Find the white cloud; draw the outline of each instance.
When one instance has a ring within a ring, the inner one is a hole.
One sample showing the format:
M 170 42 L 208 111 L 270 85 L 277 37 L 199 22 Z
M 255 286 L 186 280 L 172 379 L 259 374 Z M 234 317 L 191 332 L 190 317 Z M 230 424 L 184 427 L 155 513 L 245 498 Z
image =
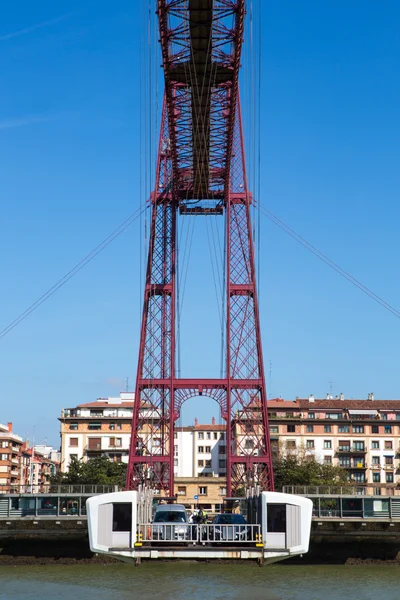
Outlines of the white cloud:
M 18 118 L 12 118 L 8 119 L 0 120 L 0 130 L 26 126 L 34 124 L 48 121 L 55 117 L 47 115 L 38 115 L 36 116 L 30 116 Z
M 0 36 L 0 42 L 4 41 L 31 33 L 39 29 L 45 28 L 60 22 L 70 17 L 74 13 L 67 13 L 56 18 L 44 21 L 28 27 Z

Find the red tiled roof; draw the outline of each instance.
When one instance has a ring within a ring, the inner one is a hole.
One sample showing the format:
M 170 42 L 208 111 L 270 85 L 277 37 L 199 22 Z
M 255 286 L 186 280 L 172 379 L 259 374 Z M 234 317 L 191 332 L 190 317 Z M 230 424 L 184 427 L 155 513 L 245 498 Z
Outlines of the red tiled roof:
M 199 424 L 194 426 L 194 429 L 198 430 L 211 431 L 222 431 L 226 430 L 226 425 L 212 424 L 205 424 L 201 425 Z
M 349 409 L 394 410 L 400 410 L 400 400 L 380 400 L 376 399 L 372 400 L 368 400 L 346 399 L 342 400 L 338 399 L 315 399 L 313 403 L 306 399 L 297 399 L 299 407 L 303 409 L 335 409 L 344 410 Z
M 108 403 L 107 400 L 106 400 L 99 401 L 81 404 L 76 407 L 77 408 L 102 408 L 123 407 L 133 407 L 134 403 L 132 402 L 124 401 L 117 403 Z

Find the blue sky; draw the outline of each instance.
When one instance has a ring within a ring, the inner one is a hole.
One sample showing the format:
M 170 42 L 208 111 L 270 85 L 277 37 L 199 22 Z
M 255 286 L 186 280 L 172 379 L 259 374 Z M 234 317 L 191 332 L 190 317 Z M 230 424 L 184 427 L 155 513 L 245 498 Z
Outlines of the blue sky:
M 2 198 L 0 249 L 1 328 L 5 327 L 126 218 L 145 198 L 140 198 L 140 46 L 143 28 L 136 1 L 16 1 L 0 7 L 0 187 Z M 398 72 L 400 55 L 399 4 L 390 0 L 379 6 L 371 0 L 322 2 L 318 0 L 262 2 L 261 202 L 307 239 L 393 305 L 400 308 L 398 276 L 400 86 Z M 1 340 L 0 422 L 13 421 L 16 432 L 31 438 L 34 425 L 36 440 L 59 444 L 57 416 L 62 408 L 120 392 L 128 376 L 132 387 L 135 377 L 141 300 L 139 258 L 140 228 L 137 222 L 95 260 L 19 326 Z M 287 397 L 327 394 L 331 381 L 333 393 L 364 398 L 372 390 L 378 398 L 399 398 L 398 355 L 399 321 L 325 266 L 267 220 L 262 220 L 260 297 L 264 354 L 270 395 Z M 181 375 L 219 375 L 219 333 L 212 279 L 204 239 L 204 223 L 197 221 L 182 318 L 184 352 Z M 217 417 L 215 407 L 188 403 L 183 419 Z

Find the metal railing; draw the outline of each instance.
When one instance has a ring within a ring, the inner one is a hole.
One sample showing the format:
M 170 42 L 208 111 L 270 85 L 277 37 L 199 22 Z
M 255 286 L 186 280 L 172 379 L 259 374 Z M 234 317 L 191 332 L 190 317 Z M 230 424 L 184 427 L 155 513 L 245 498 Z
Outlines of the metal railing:
M 66 485 L 46 485 L 40 484 L 40 492 L 36 491 L 38 484 L 29 485 L 11 484 L 6 485 L 0 484 L 0 494 L 30 494 L 34 493 L 49 494 L 87 494 L 94 495 L 121 491 L 120 486 L 114 485 L 90 485 L 86 484 Z
M 167 543 L 176 542 L 185 542 L 191 544 L 202 544 L 220 542 L 220 543 L 239 544 L 247 543 L 256 544 L 262 542 L 261 529 L 261 525 L 215 524 L 191 524 L 183 523 L 165 524 L 150 523 L 137 526 L 137 538 L 139 542 Z

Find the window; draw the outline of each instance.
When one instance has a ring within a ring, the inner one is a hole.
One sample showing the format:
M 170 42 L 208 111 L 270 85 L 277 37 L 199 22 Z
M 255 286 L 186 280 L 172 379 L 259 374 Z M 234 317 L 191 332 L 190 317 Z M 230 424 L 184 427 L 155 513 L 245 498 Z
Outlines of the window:
M 219 454 L 226 454 L 226 446 L 224 445 L 222 446 L 221 444 L 219 447 Z
M 308 433 L 312 433 L 314 430 L 314 426 L 312 425 L 307 425 L 306 428 L 306 432 Z
M 353 433 L 364 433 L 364 426 L 362 425 L 353 425 Z
M 365 474 L 361 472 L 356 472 L 353 474 L 353 478 L 356 483 L 365 483 Z
M 380 483 L 381 480 L 381 476 L 379 472 L 374 472 L 373 475 L 373 482 L 376 483 Z
M 377 425 L 372 425 L 371 429 L 371 433 L 376 434 L 380 433 L 379 432 L 379 426 Z
M 199 432 L 198 435 L 198 439 L 199 439 L 203 440 L 204 438 L 204 434 L 203 432 Z
M 279 433 L 279 427 L 277 426 L 271 426 L 269 427 L 270 433 L 275 433 L 275 434 Z
M 267 511 L 267 531 L 273 533 L 286 533 L 286 504 L 268 504 Z
M 122 438 L 118 438 L 113 437 L 109 438 L 109 446 L 112 447 L 121 447 L 122 445 Z
M 287 440 L 286 445 L 286 446 L 288 449 L 292 449 L 296 448 L 296 441 L 294 440 Z
M 200 486 L 199 489 L 199 495 L 206 496 L 207 496 L 207 490 L 208 490 L 207 486 Z
M 308 418 L 311 419 L 315 419 L 315 413 L 313 412 L 309 412 L 308 414 Z
M 342 456 L 340 457 L 339 458 L 339 465 L 342 467 L 350 467 L 350 457 L 346 457 Z
M 219 495 L 222 496 L 226 496 L 226 487 L 221 486 L 219 489 Z
M 339 425 L 338 428 L 338 432 L 341 433 L 349 433 L 350 431 L 350 426 L 348 425 Z
M 97 430 L 101 430 L 101 424 L 99 423 L 89 423 L 88 428 L 88 430 L 92 430 L 90 431 Z
M 378 456 L 373 456 L 372 459 L 372 465 L 376 466 L 380 466 L 380 457 Z
M 214 432 L 213 435 L 213 439 L 216 440 L 217 440 L 217 436 L 218 437 L 216 432 Z
M 288 425 L 287 426 L 287 432 L 290 433 L 295 433 L 296 427 L 295 429 L 295 425 L 291 424 L 290 424 Z
M 186 486 L 178 486 L 177 494 L 180 495 L 186 495 Z
M 332 463 L 332 457 L 330 456 L 324 456 L 324 464 L 329 465 L 333 464 Z
M 198 467 L 203 467 L 204 465 L 204 460 L 198 460 Z
M 393 465 L 393 456 L 385 456 L 385 465 Z
M 117 423 L 117 430 L 122 430 L 122 424 L 121 423 Z
M 174 457 L 177 457 L 178 455 L 178 445 L 174 445 Z
M 306 444 L 307 449 L 314 449 L 314 440 L 308 440 L 307 439 Z
M 211 468 L 212 466 L 211 460 L 206 460 L 205 463 L 205 468 Z
M 223 440 L 225 439 L 225 434 L 224 433 L 220 433 L 220 439 Z
M 78 438 L 73 438 L 71 437 L 69 441 L 69 445 L 72 446 L 76 446 L 74 447 L 78 446 Z
M 336 419 L 334 420 L 342 419 L 342 413 L 326 413 L 325 417 L 327 418 L 325 419 Z
M 154 447 L 160 447 L 161 445 L 161 438 L 155 438 L 154 437 L 153 442 Z
M 174 439 L 177 439 L 178 437 L 177 432 L 174 432 Z
M 132 503 L 114 503 L 113 506 L 113 532 L 130 532 L 132 527 Z
M 100 450 L 101 448 L 101 438 L 88 438 L 88 450 Z
M 209 441 L 211 438 L 211 433 L 209 432 L 207 432 L 206 436 Z
M 392 426 L 390 425 L 385 425 L 384 428 L 384 433 L 387 434 L 391 434 L 392 432 Z
M 115 429 L 115 423 L 110 423 L 109 425 L 109 429 L 112 431 L 116 430 Z
M 332 449 L 332 441 L 330 440 L 324 440 L 324 449 Z
M 324 428 L 324 433 L 331 433 L 331 425 L 325 425 Z
M 364 441 L 354 441 L 354 450 L 360 451 L 364 451 L 365 450 L 365 446 Z
M 371 448 L 374 449 L 379 449 L 380 445 L 379 446 L 379 441 L 372 441 L 372 445 Z
M 8 454 L 0 454 L 0 460 L 7 461 L 8 459 Z
M 97 409 L 91 409 L 90 412 L 90 416 L 103 416 L 103 410 L 101 409 Z
M 393 473 L 389 472 L 387 473 L 386 474 L 386 482 L 389 483 L 393 483 L 394 479 Z
M 198 453 L 204 453 L 204 447 L 202 446 L 198 446 Z
M 245 449 L 253 449 L 254 445 L 254 440 L 250 439 L 246 439 L 245 442 Z
M 70 462 L 72 462 L 72 460 L 76 459 L 77 461 L 78 457 L 78 454 L 70 454 Z
M 178 466 L 178 459 L 176 458 L 174 458 L 174 466 Z
M 219 468 L 221 469 L 225 469 L 226 467 L 226 460 L 224 459 L 220 459 L 219 462 Z
M 211 453 L 211 448 L 210 446 L 206 446 L 205 448 L 205 452 L 207 453 Z
M 70 423 L 69 428 L 72 431 L 77 431 L 78 429 L 78 423 Z
M 385 441 L 384 444 L 384 448 L 387 450 L 392 450 L 393 448 L 393 442 L 391 441 Z
M 0 445 L 1 448 L 7 448 L 8 446 L 8 441 L 2 441 Z

